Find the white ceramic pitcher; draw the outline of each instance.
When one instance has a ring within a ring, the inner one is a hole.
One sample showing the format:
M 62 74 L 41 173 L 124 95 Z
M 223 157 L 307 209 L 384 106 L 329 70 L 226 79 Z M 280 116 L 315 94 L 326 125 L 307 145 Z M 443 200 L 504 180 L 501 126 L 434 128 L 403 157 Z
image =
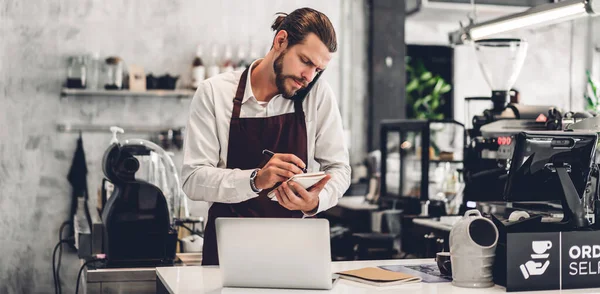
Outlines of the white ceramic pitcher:
M 451 260 L 453 284 L 460 287 L 479 288 L 490 287 L 494 285 L 492 274 L 492 268 L 494 260 L 496 247 L 499 233 L 493 222 L 486 218 L 482 217 L 478 210 L 467 210 L 464 217 L 457 222 L 453 227 L 450 233 L 449 241 Z

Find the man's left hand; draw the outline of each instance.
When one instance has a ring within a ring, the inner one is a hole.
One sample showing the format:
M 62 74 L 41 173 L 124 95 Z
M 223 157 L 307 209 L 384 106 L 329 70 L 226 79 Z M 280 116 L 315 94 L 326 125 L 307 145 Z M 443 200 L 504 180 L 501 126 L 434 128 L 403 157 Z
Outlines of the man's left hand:
M 330 175 L 326 175 L 326 177 L 321 180 L 307 190 L 300 185 L 291 181 L 289 183 L 283 182 L 274 192 L 279 204 L 289 210 L 300 210 L 307 213 L 315 211 L 319 204 L 319 195 L 331 177 Z

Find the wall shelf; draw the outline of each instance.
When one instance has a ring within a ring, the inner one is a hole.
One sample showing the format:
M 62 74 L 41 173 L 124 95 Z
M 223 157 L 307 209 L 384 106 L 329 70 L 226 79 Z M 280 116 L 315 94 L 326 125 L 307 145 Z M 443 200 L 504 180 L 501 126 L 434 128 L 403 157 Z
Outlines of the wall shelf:
M 118 90 L 101 90 L 77 89 L 63 88 L 61 91 L 61 97 L 74 97 L 93 96 L 116 97 L 153 97 L 176 98 L 192 98 L 195 92 L 192 90 L 183 89 L 171 90 L 154 90 L 140 91 Z
M 433 159 L 428 160 L 432 163 L 447 163 L 445 162 L 452 163 L 463 163 L 463 161 L 461 160 L 447 160 Z
M 110 134 L 110 127 L 115 125 L 103 125 L 83 124 L 72 124 L 60 123 L 56 125 L 57 131 L 64 133 L 93 132 L 91 133 L 105 133 Z M 184 128 L 183 126 L 152 126 L 130 125 L 116 125 L 124 129 L 125 134 L 132 133 L 156 133 L 168 130 L 170 129 L 175 130 L 180 130 Z

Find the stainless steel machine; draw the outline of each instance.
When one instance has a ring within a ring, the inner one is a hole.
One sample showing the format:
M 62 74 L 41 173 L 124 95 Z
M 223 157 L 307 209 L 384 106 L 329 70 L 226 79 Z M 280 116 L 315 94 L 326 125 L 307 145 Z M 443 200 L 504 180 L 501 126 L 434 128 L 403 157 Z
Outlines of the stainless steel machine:
M 466 130 L 466 139 L 463 176 L 465 181 L 464 201 L 502 201 L 507 171 L 507 161 L 513 153 L 515 135 L 523 131 L 557 130 L 562 128 L 562 111 L 552 106 L 534 106 L 509 103 L 509 92 L 518 76 L 524 62 L 528 46 L 526 40 L 516 39 L 487 39 L 478 41 L 474 44 L 480 68 L 492 91 L 490 98 L 492 108 L 486 110 L 480 115 L 475 115 L 472 120 L 472 128 Z
M 464 202 L 539 202 L 544 203 L 557 202 L 555 208 L 562 206 L 564 214 L 564 223 L 568 220 L 570 226 L 585 227 L 594 222 L 592 215 L 598 210 L 593 208 L 596 203 L 597 169 L 594 154 L 575 156 L 585 132 L 592 133 L 600 131 L 600 121 L 594 112 L 565 112 L 553 106 L 531 106 L 512 103 L 507 103 L 509 92 L 522 66 L 526 54 L 527 44 L 523 39 L 489 39 L 475 42 L 475 47 L 480 67 L 488 83 L 493 90 L 490 99 L 493 107 L 473 117 L 472 128 L 466 130 L 467 138 L 466 142 L 463 174 L 465 183 Z M 527 165 L 523 166 L 525 160 L 545 161 L 551 168 Z M 555 176 L 562 171 L 561 186 L 557 186 L 559 182 Z M 574 143 L 568 146 L 555 145 L 562 141 Z M 583 162 L 575 161 L 576 158 L 588 158 Z M 588 149 L 596 143 L 592 142 L 584 146 Z M 516 145 L 526 149 L 515 150 Z M 518 190 L 514 189 L 515 183 L 519 183 Z M 576 174 L 574 170 L 586 170 Z M 574 169 L 575 165 L 583 167 Z M 517 171 L 516 165 L 522 168 Z M 571 180 L 578 185 L 570 184 Z M 582 204 L 588 208 L 582 209 Z

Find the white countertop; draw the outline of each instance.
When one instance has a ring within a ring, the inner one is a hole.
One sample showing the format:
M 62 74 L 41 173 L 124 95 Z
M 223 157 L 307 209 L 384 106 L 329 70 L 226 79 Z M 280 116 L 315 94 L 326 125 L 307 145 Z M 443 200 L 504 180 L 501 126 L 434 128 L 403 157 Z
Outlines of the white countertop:
M 379 206 L 375 204 L 370 203 L 365 200 L 365 196 L 344 196 L 338 200 L 338 202 L 337 206 L 339 206 L 343 208 L 355 210 L 364 210 L 369 211 L 378 210 Z
M 419 224 L 424 226 L 450 232 L 456 220 L 454 217 L 444 217 L 447 218 L 443 222 L 439 220 L 431 219 L 421 219 L 417 218 L 413 219 L 413 223 Z
M 172 294 L 203 293 L 218 294 L 239 293 L 342 293 L 346 294 L 357 293 L 365 294 L 370 293 L 384 294 L 389 293 L 432 294 L 454 294 L 491 293 L 506 293 L 505 288 L 497 285 L 491 288 L 473 289 L 456 287 L 449 283 L 419 283 L 386 287 L 376 287 L 341 279 L 334 285 L 333 289 L 328 291 L 318 290 L 300 290 L 237 288 L 223 288 L 220 270 L 216 267 L 184 266 L 186 267 L 169 267 L 157 268 L 157 276 Z M 433 263 L 432 259 L 409 259 L 404 260 L 357 261 L 341 262 L 332 262 L 332 272 L 375 266 L 390 265 L 403 265 Z M 513 293 L 545 294 L 554 293 L 596 293 L 600 290 L 581 289 L 581 290 L 518 292 L 510 292 Z

